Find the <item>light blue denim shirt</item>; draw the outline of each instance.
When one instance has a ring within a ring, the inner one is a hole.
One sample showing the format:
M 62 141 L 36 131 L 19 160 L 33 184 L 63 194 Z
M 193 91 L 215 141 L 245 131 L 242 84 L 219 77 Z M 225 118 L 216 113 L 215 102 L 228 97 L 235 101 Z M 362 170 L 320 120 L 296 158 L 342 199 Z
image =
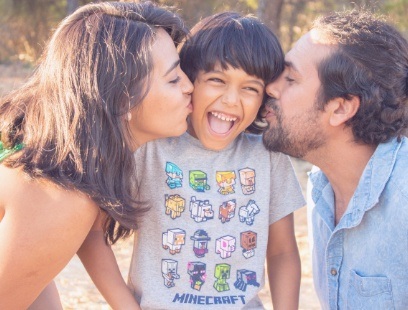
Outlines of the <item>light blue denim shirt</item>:
M 322 309 L 408 309 L 408 139 L 404 138 L 399 142 L 395 139 L 379 145 L 366 167 L 346 211 L 336 227 L 334 223 L 334 196 L 332 188 L 324 174 L 320 170 L 311 174 L 310 179 L 313 186 L 311 193 L 313 201 L 309 211 L 312 223 L 312 255 L 314 284 Z

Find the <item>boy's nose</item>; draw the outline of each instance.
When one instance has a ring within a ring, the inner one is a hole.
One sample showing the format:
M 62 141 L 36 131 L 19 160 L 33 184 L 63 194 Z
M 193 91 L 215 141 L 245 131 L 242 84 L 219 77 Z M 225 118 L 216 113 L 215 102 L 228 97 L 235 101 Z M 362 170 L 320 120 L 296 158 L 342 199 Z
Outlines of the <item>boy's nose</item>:
M 239 97 L 236 91 L 229 89 L 223 95 L 221 99 L 222 101 L 222 103 L 230 105 L 236 105 L 239 99 Z

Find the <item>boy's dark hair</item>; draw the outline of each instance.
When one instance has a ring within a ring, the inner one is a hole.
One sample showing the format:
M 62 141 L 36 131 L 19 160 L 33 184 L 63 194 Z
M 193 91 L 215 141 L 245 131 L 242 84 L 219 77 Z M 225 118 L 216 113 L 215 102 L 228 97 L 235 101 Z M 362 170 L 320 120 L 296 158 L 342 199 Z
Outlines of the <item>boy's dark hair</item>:
M 319 109 L 324 109 L 324 105 L 330 100 L 337 97 L 348 99 L 352 96 L 357 96 L 360 100 L 360 106 L 355 116 L 346 123 L 351 126 L 356 141 L 372 145 L 376 145 L 386 141 L 393 137 L 400 137 L 408 125 L 408 43 L 397 30 L 382 20 L 368 12 L 353 10 L 354 11 L 339 12 L 317 19 L 312 28 L 323 34 L 323 38 L 333 44 L 333 51 L 328 57 L 318 64 L 318 69 L 321 86 L 318 99 Z
M 271 30 L 258 19 L 252 15 L 243 16 L 238 13 L 232 12 L 225 12 L 206 17 L 191 29 L 191 34 L 181 46 L 180 54 L 181 68 L 185 72 L 192 82 L 194 82 L 199 71 L 211 71 L 218 62 L 224 70 L 229 66 L 242 69 L 248 74 L 255 76 L 263 80 L 267 84 L 277 78 L 284 68 L 284 54 L 277 38 Z M 264 127 L 262 121 L 261 113 L 265 105 L 266 95 L 264 95 L 264 100 L 255 121 L 248 127 L 248 131 L 257 133 L 261 132 Z
M 109 215 L 105 227 L 105 238 L 113 244 L 121 237 L 129 235 L 132 229 L 137 228 L 137 220 L 144 208 L 137 207 L 134 178 L 135 172 L 133 152 L 130 147 L 130 129 L 123 116 L 133 108 L 138 108 L 149 88 L 149 78 L 153 68 L 151 48 L 155 41 L 157 30 L 164 29 L 176 43 L 181 41 L 188 32 L 181 19 L 173 13 L 152 3 L 103 2 L 84 6 L 69 16 L 59 25 L 46 48 L 38 68 L 27 84 L 0 100 L 0 124 L 1 140 L 7 148 L 23 142 L 24 147 L 17 158 L 4 161 L 8 166 L 21 167 L 32 178 L 42 177 L 67 188 L 78 190 L 88 195 Z

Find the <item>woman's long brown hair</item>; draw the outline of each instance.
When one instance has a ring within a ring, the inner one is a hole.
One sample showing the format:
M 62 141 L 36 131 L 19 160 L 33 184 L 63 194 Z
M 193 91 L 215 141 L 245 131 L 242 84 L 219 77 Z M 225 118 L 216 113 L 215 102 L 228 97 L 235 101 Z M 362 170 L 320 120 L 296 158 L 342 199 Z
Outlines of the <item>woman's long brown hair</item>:
M 147 2 L 141 3 L 111 2 L 86 5 L 69 16 L 59 25 L 46 48 L 37 70 L 25 85 L 3 98 L 0 103 L 0 129 L 2 142 L 8 147 L 23 142 L 24 148 L 18 157 L 4 162 L 11 167 L 22 167 L 31 178 L 45 178 L 63 187 L 80 191 L 88 195 L 109 215 L 105 227 L 106 241 L 114 244 L 119 238 L 128 236 L 137 226 L 137 220 L 146 208 L 137 202 L 137 188 L 134 180 L 135 168 L 133 153 L 129 146 L 130 132 L 124 116 L 131 109 L 138 106 L 149 90 L 149 75 L 154 65 L 151 58 L 151 48 L 158 28 L 164 28 L 176 43 L 180 42 L 187 32 L 181 19 L 169 10 Z

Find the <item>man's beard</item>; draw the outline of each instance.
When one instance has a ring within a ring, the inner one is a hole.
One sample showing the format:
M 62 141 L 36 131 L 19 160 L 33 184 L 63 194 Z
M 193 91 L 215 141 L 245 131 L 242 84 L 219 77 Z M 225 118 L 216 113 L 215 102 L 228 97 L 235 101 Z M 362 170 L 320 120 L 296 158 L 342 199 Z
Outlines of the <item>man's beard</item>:
M 309 152 L 318 148 L 325 144 L 325 134 L 319 129 L 319 125 L 317 122 L 320 112 L 314 107 L 305 113 L 296 118 L 285 119 L 285 123 L 281 112 L 278 106 L 277 107 L 273 100 L 271 100 L 266 103 L 274 110 L 276 118 L 275 125 L 269 123 L 267 128 L 263 134 L 263 141 L 264 145 L 269 151 L 280 152 L 296 158 L 304 158 Z

